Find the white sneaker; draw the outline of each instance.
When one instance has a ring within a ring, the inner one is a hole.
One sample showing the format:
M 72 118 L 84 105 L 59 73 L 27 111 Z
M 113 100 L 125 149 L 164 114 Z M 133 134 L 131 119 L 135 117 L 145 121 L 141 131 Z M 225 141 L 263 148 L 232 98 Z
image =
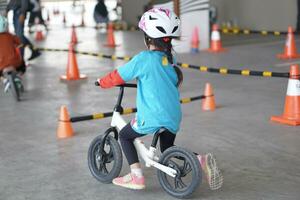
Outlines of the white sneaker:
M 224 179 L 222 174 L 220 170 L 217 165 L 216 159 L 214 155 L 210 153 L 209 153 L 202 156 L 200 155 L 197 156 L 201 166 L 206 176 L 209 186 L 211 190 L 216 190 L 222 187 Z

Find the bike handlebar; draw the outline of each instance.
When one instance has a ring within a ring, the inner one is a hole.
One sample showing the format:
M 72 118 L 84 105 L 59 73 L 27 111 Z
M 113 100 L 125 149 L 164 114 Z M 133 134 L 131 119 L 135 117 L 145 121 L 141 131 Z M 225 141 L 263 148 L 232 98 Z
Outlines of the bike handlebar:
M 137 88 L 137 84 L 134 84 L 126 83 L 124 84 L 115 86 L 118 87 L 124 87 L 133 88 Z
M 124 84 L 115 86 L 118 87 L 126 87 L 133 88 L 137 88 L 137 84 L 134 84 L 126 83 Z M 95 86 L 100 86 L 99 82 L 97 80 L 95 83 Z

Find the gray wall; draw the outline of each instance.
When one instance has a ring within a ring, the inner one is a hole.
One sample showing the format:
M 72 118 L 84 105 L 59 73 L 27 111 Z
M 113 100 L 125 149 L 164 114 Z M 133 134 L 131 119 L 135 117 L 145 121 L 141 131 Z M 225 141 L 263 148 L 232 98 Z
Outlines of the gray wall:
M 218 9 L 219 13 L 219 23 L 231 20 L 235 20 L 241 28 L 249 28 L 255 30 L 277 30 L 282 31 L 286 30 L 289 25 L 296 26 L 297 18 L 297 0 L 211 0 L 211 5 L 216 5 Z
M 219 17 L 219 21 L 220 25 L 222 22 L 231 20 L 236 21 L 241 28 L 248 28 L 254 30 L 271 30 L 286 31 L 289 24 L 296 28 L 297 16 L 297 0 L 211 0 L 211 5 L 215 5 L 218 9 Z M 131 24 L 137 24 L 137 15 L 143 14 L 143 7 L 149 0 L 123 0 L 123 19 Z
M 146 5 L 148 1 L 149 0 L 123 0 L 122 3 L 122 19 L 128 23 L 132 25 L 137 25 L 138 20 L 137 16 L 143 14 L 143 9 L 145 4 Z

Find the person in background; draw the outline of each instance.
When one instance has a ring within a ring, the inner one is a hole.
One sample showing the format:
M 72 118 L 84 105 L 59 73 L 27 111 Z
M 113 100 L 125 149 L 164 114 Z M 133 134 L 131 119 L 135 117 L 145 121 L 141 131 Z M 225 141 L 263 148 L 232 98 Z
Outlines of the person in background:
M 31 29 L 32 26 L 35 25 L 36 20 L 38 20 L 38 24 L 40 24 L 44 26 L 47 31 L 47 25 L 46 25 L 44 20 L 42 16 L 42 9 L 40 0 L 30 0 L 31 9 L 30 10 L 30 15 L 28 23 L 29 28 L 29 32 L 32 32 Z
M 297 12 L 298 10 L 297 15 L 297 32 L 300 32 L 300 0 L 297 0 Z
M 105 22 L 105 27 L 109 20 L 108 17 L 108 13 L 107 8 L 104 2 L 104 0 L 98 0 L 98 1 L 94 9 L 94 14 L 93 12 L 94 19 L 96 23 L 96 27 L 97 29 L 99 24 L 104 24 Z
M 13 22 L 16 35 L 19 37 L 23 45 L 20 49 L 20 51 L 23 61 L 24 59 L 24 52 L 25 46 L 28 46 L 31 50 L 32 53 L 29 59 L 27 60 L 31 60 L 39 56 L 40 56 L 41 53 L 37 50 L 35 50 L 31 42 L 25 37 L 24 32 L 24 24 L 26 17 L 26 15 L 29 9 L 29 0 L 10 0 L 8 3 L 6 10 L 6 14 L 11 10 L 13 10 Z
M 0 0 L 0 15 L 4 15 L 5 13 L 6 8 L 7 4 L 7 0 Z

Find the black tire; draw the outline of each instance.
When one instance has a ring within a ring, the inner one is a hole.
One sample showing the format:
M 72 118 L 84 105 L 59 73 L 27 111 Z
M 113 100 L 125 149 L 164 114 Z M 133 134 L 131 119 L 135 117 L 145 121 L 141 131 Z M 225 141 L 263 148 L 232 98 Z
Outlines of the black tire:
M 101 153 L 99 149 L 101 142 L 102 144 L 103 136 L 101 135 L 97 137 L 91 142 L 88 152 L 88 164 L 90 171 L 95 178 L 99 181 L 103 183 L 111 183 L 113 179 L 117 177 L 119 175 L 122 168 L 122 161 L 123 163 L 122 153 L 121 149 L 116 139 L 110 135 L 108 135 L 106 139 L 104 148 L 104 152 Z M 102 162 L 99 161 L 100 158 Z
M 196 190 L 201 183 L 202 179 L 202 171 L 198 160 L 195 154 L 181 147 L 173 146 L 168 149 L 164 152 L 160 158 L 159 162 L 164 165 L 172 168 L 176 170 L 177 174 L 175 178 L 172 177 L 159 170 L 158 171 L 158 177 L 160 184 L 166 192 L 174 197 L 179 198 L 186 198 L 190 197 L 195 190 Z
M 14 76 L 15 75 L 11 74 L 9 76 L 8 74 L 8 79 L 10 83 L 10 90 L 16 101 L 20 101 L 20 93 L 19 89 L 16 84 L 14 80 Z

